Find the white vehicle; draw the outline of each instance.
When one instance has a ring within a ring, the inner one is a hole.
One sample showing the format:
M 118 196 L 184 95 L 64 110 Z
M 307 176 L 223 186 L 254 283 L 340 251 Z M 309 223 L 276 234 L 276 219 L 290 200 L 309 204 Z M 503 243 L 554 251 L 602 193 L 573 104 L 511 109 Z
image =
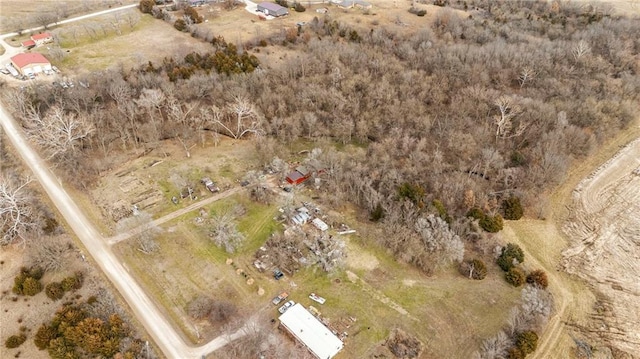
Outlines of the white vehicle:
M 279 314 L 284 314 L 288 309 L 294 305 L 295 305 L 295 302 L 291 300 L 290 300 L 280 307 L 278 310 L 281 313 Z
M 314 293 L 311 293 L 309 296 L 309 298 L 321 304 L 324 304 L 326 300 L 325 299 L 325 298 L 318 296 Z

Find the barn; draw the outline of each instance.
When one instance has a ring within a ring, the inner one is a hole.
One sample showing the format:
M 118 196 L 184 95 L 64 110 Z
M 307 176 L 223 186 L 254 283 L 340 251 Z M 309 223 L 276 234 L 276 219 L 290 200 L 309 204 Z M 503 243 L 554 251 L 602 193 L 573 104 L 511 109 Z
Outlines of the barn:
M 310 177 L 310 173 L 307 168 L 303 166 L 298 166 L 295 171 L 291 172 L 286 178 L 287 182 L 293 185 L 297 185 L 305 181 Z
M 22 53 L 11 57 L 11 62 L 16 69 L 23 75 L 28 75 L 41 73 L 45 71 L 51 71 L 52 69 L 50 62 L 40 53 Z
M 267 15 L 278 17 L 286 15 L 289 13 L 287 8 L 281 6 L 277 4 L 268 2 L 263 2 L 257 5 L 257 11 L 262 12 Z
M 299 303 L 293 306 L 280 316 L 279 320 L 282 327 L 297 340 L 301 343 L 318 359 L 332 359 L 343 347 L 343 342 L 335 335 L 323 324 Z

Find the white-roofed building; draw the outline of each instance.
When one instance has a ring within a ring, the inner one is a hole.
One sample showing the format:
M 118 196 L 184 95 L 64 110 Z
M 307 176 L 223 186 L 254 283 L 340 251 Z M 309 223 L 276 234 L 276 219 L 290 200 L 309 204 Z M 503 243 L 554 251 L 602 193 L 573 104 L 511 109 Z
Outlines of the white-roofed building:
M 318 218 L 316 218 L 312 220 L 312 224 L 318 229 L 321 231 L 325 231 L 329 229 L 329 227 L 325 222 Z
M 279 318 L 281 325 L 285 329 L 308 349 L 313 355 L 319 359 L 332 359 L 343 347 L 343 342 L 335 335 L 323 324 L 299 303 L 291 307 L 283 314 Z

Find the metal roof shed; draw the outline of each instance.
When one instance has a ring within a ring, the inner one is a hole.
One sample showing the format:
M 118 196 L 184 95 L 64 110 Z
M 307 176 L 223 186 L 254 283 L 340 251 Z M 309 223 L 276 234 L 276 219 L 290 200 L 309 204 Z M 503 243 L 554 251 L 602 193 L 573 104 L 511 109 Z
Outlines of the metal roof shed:
M 288 9 L 277 4 L 268 2 L 263 2 L 257 5 L 257 10 L 266 14 L 269 15 L 276 17 L 283 16 L 288 14 Z
M 299 303 L 288 309 L 279 319 L 282 325 L 286 330 L 305 346 L 313 355 L 319 359 L 332 359 L 343 347 L 343 342 L 336 336 L 314 316 Z

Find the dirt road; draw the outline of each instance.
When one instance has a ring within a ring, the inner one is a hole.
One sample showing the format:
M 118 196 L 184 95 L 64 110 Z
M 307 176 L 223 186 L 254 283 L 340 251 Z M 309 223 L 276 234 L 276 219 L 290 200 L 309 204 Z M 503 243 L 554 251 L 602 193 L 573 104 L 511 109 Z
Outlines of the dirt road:
M 48 168 L 46 163 L 39 157 L 31 147 L 13 119 L 0 104 L 0 121 L 5 133 L 25 163 L 31 170 L 49 197 L 66 221 L 68 225 L 80 240 L 97 264 L 128 304 L 139 322 L 143 324 L 148 333 L 166 357 L 179 359 L 188 358 L 199 358 L 223 346 L 227 343 L 243 335 L 242 329 L 235 333 L 217 338 L 210 342 L 197 348 L 188 346 L 126 269 L 114 254 L 106 241 L 66 192 L 62 185 Z
M 201 208 L 205 206 L 238 193 L 246 188 L 241 187 L 236 187 L 219 193 L 181 209 L 177 210 L 157 219 L 152 222 L 155 226 L 159 226 L 167 222 L 177 218 L 197 209 Z M 147 228 L 146 226 L 142 226 L 142 228 L 135 228 L 129 231 L 112 237 L 107 239 L 108 245 L 113 245 L 130 238 L 138 232 Z

